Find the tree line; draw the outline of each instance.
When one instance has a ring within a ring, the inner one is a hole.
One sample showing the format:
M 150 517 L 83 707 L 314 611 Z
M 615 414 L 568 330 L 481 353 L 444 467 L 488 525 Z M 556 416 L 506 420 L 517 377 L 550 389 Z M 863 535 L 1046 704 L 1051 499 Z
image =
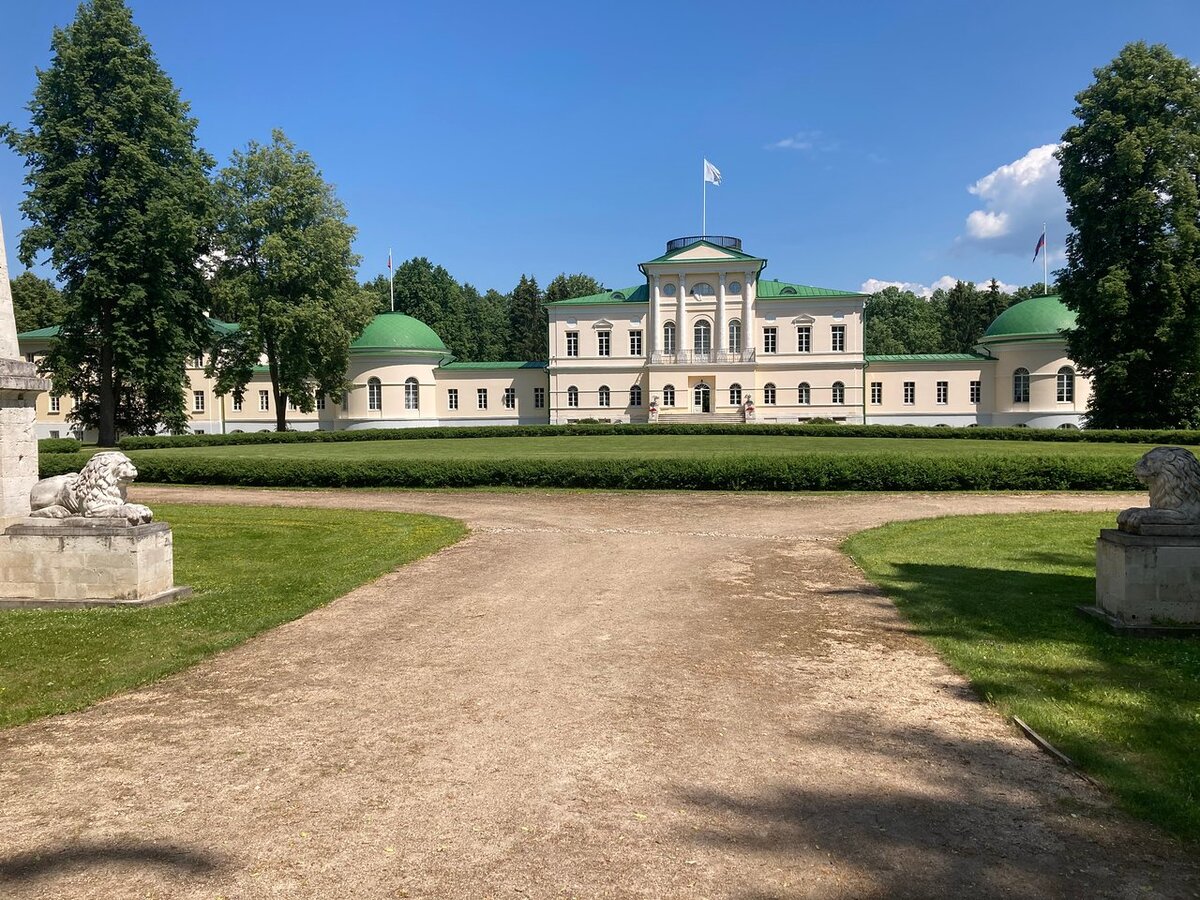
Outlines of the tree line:
M 972 282 L 959 281 L 950 289 L 937 289 L 927 299 L 896 287 L 888 287 L 870 296 L 864 305 L 864 350 L 870 355 L 950 353 L 970 353 L 992 321 L 1011 305 L 1047 292 L 1042 282 L 1008 292 L 1003 292 L 995 278 L 981 289 Z M 1050 285 L 1049 294 L 1056 291 L 1055 285 Z

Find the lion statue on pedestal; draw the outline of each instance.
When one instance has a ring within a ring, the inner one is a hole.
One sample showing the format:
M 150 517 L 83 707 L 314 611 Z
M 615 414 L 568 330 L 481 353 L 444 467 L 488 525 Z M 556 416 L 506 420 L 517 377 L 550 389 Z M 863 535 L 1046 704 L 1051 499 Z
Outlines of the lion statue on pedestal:
M 1147 508 L 1132 508 L 1122 511 L 1117 518 L 1118 526 L 1124 530 L 1136 532 L 1142 525 L 1185 525 L 1200 526 L 1200 463 L 1190 451 L 1177 447 L 1158 447 L 1146 453 L 1134 466 L 1134 472 L 1139 481 L 1148 486 L 1151 506 Z
M 52 518 L 82 517 L 89 518 L 122 518 L 130 525 L 148 524 L 154 516 L 147 506 L 125 502 L 127 486 L 137 477 L 137 469 L 128 457 L 117 451 L 102 451 L 93 455 L 81 471 L 43 479 L 32 488 L 30 497 L 32 516 Z

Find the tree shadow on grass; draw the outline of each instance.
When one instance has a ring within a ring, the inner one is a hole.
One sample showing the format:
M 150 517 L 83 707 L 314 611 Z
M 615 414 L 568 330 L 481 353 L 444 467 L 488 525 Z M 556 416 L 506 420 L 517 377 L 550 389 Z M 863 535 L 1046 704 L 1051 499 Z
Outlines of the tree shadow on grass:
M 818 895 L 833 866 L 844 896 L 917 897 L 1081 896 L 1094 897 L 1187 897 L 1200 886 L 1200 867 L 1187 848 L 1124 820 L 1106 821 L 1108 812 L 1095 793 L 1035 754 L 1014 754 L 1008 744 L 916 727 L 892 728 L 882 716 L 868 720 L 833 720 L 821 735 L 805 734 L 808 742 L 828 745 L 830 760 L 852 747 L 859 759 L 866 752 L 868 763 L 853 773 L 811 771 L 798 778 L 769 781 L 744 794 L 709 785 L 680 786 L 676 794 L 701 824 L 682 831 L 683 838 L 717 853 L 752 856 L 766 869 L 788 872 L 794 888 L 779 893 L 751 883 L 733 887 L 732 894 L 746 898 Z
M 134 841 L 115 842 L 87 842 L 45 847 L 9 856 L 0 856 L 0 884 L 19 884 L 59 875 L 82 873 L 99 869 L 174 869 L 178 874 L 197 876 L 212 874 L 225 867 L 225 860 L 219 855 L 204 851 L 154 843 Z

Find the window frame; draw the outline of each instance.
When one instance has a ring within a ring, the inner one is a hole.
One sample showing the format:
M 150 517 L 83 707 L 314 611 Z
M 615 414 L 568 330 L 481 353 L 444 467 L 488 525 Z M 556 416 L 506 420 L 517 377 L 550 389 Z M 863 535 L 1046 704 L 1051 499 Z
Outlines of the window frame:
M 775 383 L 769 382 L 763 386 L 763 405 L 776 405 L 776 393 L 777 389 Z
M 488 394 L 488 389 L 485 387 L 477 387 L 477 410 L 487 410 L 489 401 Z
M 579 330 L 565 331 L 565 342 L 566 356 L 578 358 L 579 354 Z
M 665 407 L 669 406 L 673 408 L 676 404 L 676 390 L 673 384 L 666 384 L 663 389 L 663 401 L 662 405 Z
M 729 389 L 729 402 L 731 406 L 738 406 L 742 405 L 743 391 L 740 383 L 735 382 L 730 384 Z
M 678 330 L 674 321 L 668 321 L 663 324 L 663 354 L 674 355 L 678 352 Z
M 840 381 L 835 381 L 832 386 L 831 393 L 831 401 L 833 405 L 845 405 L 845 383 Z
M 629 340 L 630 356 L 638 357 L 643 356 L 643 333 L 641 329 L 631 329 L 629 332 Z
M 742 323 L 740 319 L 735 318 L 730 321 L 727 328 L 727 336 L 728 348 L 730 352 L 741 353 L 744 347 Z
M 811 406 L 811 385 L 807 382 L 801 382 L 797 388 L 797 393 L 798 405 L 807 406 Z
M 812 353 L 812 325 L 805 325 L 799 325 L 796 327 L 797 339 L 797 353 Z
M 1026 404 L 1030 403 L 1031 385 L 1030 371 L 1024 367 L 1019 367 L 1013 371 L 1012 378 L 1012 402 L 1014 405 L 1021 404 Z
M 533 405 L 535 409 L 541 409 L 545 408 L 546 402 L 546 387 L 534 387 Z
M 612 333 L 611 329 L 600 329 L 596 331 L 597 343 L 597 357 L 611 357 L 612 353 Z
M 597 397 L 597 406 L 606 408 L 611 407 L 611 390 L 608 385 L 602 385 L 598 388 Z
M 883 399 L 883 383 L 880 381 L 874 381 L 870 383 L 871 397 L 870 401 L 872 405 L 882 405 Z
M 935 403 L 938 405 L 948 405 L 949 381 L 937 381 L 935 385 Z
M 982 391 L 982 380 L 971 380 L 969 387 L 969 402 L 976 405 L 981 403 Z
M 410 410 L 419 411 L 420 407 L 420 388 L 418 380 L 414 377 L 408 377 L 404 383 L 404 399 L 405 409 Z
M 577 386 L 572 385 L 568 387 L 566 392 L 567 396 L 567 408 L 579 408 L 579 391 Z
M 768 326 L 763 328 L 763 354 L 777 354 L 778 350 L 778 330 L 776 326 Z
M 847 344 L 846 340 L 847 336 L 847 327 L 843 324 L 833 324 L 831 327 L 831 352 L 846 353 Z
M 457 388 L 448 388 L 447 393 L 447 410 L 456 411 L 459 409 L 459 392 Z
M 630 395 L 629 404 L 632 407 L 642 407 L 642 389 L 640 384 L 636 383 L 630 386 L 629 395 Z
M 374 376 L 369 378 L 367 383 L 368 395 L 368 412 L 382 411 L 382 383 L 380 378 Z
M 693 352 L 699 354 L 711 354 L 713 346 L 713 330 L 712 323 L 705 318 L 698 318 L 693 324 Z M 701 340 L 702 334 L 705 339 Z
M 517 402 L 516 393 L 516 389 L 512 385 L 504 388 L 502 399 L 502 405 L 504 409 L 515 410 Z
M 905 381 L 903 384 L 903 405 L 910 406 L 915 405 L 916 401 L 916 381 Z
M 1056 373 L 1056 397 L 1058 403 L 1075 403 L 1075 370 L 1069 366 L 1061 366 Z
M 261 389 L 259 391 L 259 412 L 270 412 L 270 391 Z

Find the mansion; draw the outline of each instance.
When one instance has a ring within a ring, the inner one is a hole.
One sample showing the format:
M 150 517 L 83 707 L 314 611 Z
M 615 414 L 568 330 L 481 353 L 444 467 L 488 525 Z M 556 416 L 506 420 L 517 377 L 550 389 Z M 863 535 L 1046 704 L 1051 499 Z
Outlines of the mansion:
M 971 353 L 871 356 L 863 353 L 863 311 L 867 295 L 762 278 L 767 260 L 744 253 L 738 238 L 706 236 L 672 239 L 663 255 L 638 265 L 643 278 L 632 287 L 548 303 L 549 357 L 548 361 L 456 362 L 438 335 L 424 323 L 401 313 L 378 314 L 351 346 L 347 378 L 353 387 L 342 404 L 318 402 L 314 413 L 288 412 L 289 426 L 299 430 L 566 423 L 584 419 L 611 422 L 802 422 L 818 418 L 850 423 L 970 426 L 1080 427 L 1091 389 L 1067 356 L 1062 331 L 1074 325 L 1074 315 L 1053 295 L 1017 302 L 995 319 Z M 187 400 L 195 433 L 271 431 L 276 423 L 268 375 L 259 370 L 240 398 L 216 394 L 201 357 L 188 366 Z M 38 437 L 71 437 L 71 399 L 49 393 L 37 399 Z M 18 335 L 22 351 L 31 362 L 47 350 L 58 329 L 47 328 Z

